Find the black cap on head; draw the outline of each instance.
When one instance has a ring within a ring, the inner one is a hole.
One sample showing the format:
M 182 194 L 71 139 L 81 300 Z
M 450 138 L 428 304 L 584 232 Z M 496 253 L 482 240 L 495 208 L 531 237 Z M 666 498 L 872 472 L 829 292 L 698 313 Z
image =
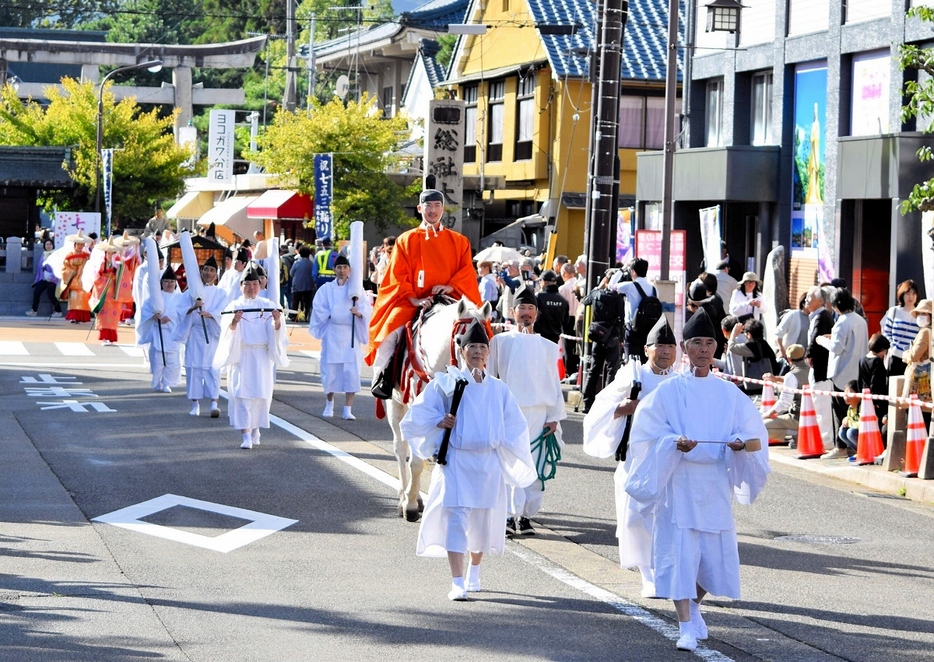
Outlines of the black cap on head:
M 426 189 L 421 192 L 419 199 L 419 204 L 431 201 L 437 201 L 444 202 L 444 197 L 442 192 L 436 189 Z
M 529 304 L 538 306 L 538 301 L 536 295 L 530 288 L 523 286 L 516 291 L 514 300 L 513 307 L 517 307 L 521 304 Z
M 236 257 L 236 261 L 244 263 L 249 263 L 249 253 L 246 249 L 242 248 L 237 251 Z
M 341 265 L 346 266 L 350 266 L 349 260 L 343 255 L 338 255 L 335 259 L 334 263 L 334 267 L 341 266 Z
M 251 264 L 245 268 L 241 275 L 240 280 L 241 284 L 248 281 L 254 281 L 259 282 L 260 278 L 259 265 Z
M 203 263 L 202 267 L 211 267 L 218 270 L 218 265 L 214 256 L 212 255 Z
M 707 291 L 705 286 L 702 282 L 694 281 L 691 285 L 689 291 L 689 300 L 696 302 L 700 302 L 707 298 Z
M 176 275 L 174 271 L 171 266 L 167 266 L 165 270 L 162 274 L 160 280 L 176 280 Z
M 461 348 L 465 347 L 469 344 L 482 344 L 489 345 L 489 338 L 486 329 L 482 323 L 475 320 L 462 335 L 457 338 L 457 343 Z
M 699 308 L 685 325 L 682 332 L 682 338 L 686 341 L 692 338 L 707 338 L 716 339 L 715 329 L 713 323 L 704 308 Z
M 546 282 L 557 282 L 557 274 L 552 270 L 545 270 L 541 275 L 541 279 Z
M 674 333 L 668 323 L 665 315 L 663 314 L 650 331 L 647 336 L 646 342 L 646 346 L 659 345 L 659 344 L 676 345 L 677 341 Z
M 253 263 L 252 268 L 256 271 L 258 276 L 263 277 L 267 277 L 267 272 L 261 264 L 257 263 Z

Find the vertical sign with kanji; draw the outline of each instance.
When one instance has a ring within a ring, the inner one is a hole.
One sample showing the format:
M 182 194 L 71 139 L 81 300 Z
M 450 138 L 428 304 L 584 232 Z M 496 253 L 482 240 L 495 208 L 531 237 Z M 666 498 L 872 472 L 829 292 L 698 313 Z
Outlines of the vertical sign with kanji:
M 463 227 L 463 178 L 465 119 L 465 103 L 460 100 L 431 100 L 429 106 L 428 125 L 425 140 L 425 173 L 435 175 L 435 187 L 444 194 L 445 215 L 443 221 L 446 226 L 460 232 L 470 235 Z
M 331 204 L 333 193 L 333 154 L 315 154 L 314 159 L 315 190 L 314 212 L 315 220 L 315 233 L 317 239 L 331 238 L 332 230 L 332 215 Z
M 235 110 L 211 110 L 208 149 L 208 180 L 215 182 L 230 182 L 233 177 L 233 170 L 235 135 Z
M 102 167 L 103 193 L 105 208 L 106 229 L 105 232 L 106 236 L 110 236 L 111 232 L 112 206 L 113 163 L 114 149 L 102 149 L 101 154 Z

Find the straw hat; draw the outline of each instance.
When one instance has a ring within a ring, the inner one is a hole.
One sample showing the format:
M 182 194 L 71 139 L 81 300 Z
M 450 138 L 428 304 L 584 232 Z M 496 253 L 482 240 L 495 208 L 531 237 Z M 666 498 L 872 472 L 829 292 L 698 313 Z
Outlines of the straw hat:
M 747 282 L 754 282 L 758 285 L 761 285 L 761 282 L 755 272 L 749 271 L 744 273 L 742 278 L 739 283 L 741 285 Z
M 99 243 L 95 246 L 95 250 L 101 250 L 107 252 L 117 252 L 121 250 L 121 247 L 117 245 L 113 235 L 105 241 Z
M 79 229 L 76 234 L 67 236 L 66 240 L 74 243 L 75 244 L 86 244 L 91 243 L 94 241 L 89 237 L 84 236 L 81 230 Z
M 129 235 L 128 231 L 124 231 L 123 235 L 114 239 L 114 245 L 120 248 L 128 247 L 140 244 L 140 239 Z
M 916 317 L 920 314 L 932 315 L 932 299 L 923 299 L 918 302 L 916 306 L 911 312 L 912 316 Z

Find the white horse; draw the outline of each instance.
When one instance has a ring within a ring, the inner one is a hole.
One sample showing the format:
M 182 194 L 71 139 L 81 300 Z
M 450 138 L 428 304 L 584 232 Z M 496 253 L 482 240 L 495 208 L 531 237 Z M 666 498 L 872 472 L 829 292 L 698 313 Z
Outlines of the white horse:
M 394 453 L 398 462 L 400 482 L 399 501 L 399 515 L 412 523 L 419 520 L 423 504 L 420 495 L 420 478 L 424 468 L 424 461 L 412 454 L 408 440 L 403 438 L 400 428 L 400 423 L 408 409 L 409 403 L 415 399 L 414 388 L 418 382 L 419 392 L 437 372 L 444 372 L 447 366 L 452 364 L 452 352 L 456 336 L 462 334 L 469 322 L 475 319 L 486 320 L 490 318 L 492 309 L 488 301 L 478 310 L 466 297 L 454 303 L 435 303 L 422 327 L 415 351 L 419 359 L 421 377 L 407 370 L 403 377 L 404 383 L 408 375 L 409 393 L 397 386 L 388 405 L 387 415 L 392 430 Z

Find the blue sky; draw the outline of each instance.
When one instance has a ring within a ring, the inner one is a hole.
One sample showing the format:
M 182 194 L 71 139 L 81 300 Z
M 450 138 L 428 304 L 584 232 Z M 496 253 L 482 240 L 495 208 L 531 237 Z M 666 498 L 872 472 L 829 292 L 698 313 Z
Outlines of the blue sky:
M 392 0 L 392 4 L 395 14 L 397 15 L 403 12 L 410 11 L 426 3 L 429 0 Z

